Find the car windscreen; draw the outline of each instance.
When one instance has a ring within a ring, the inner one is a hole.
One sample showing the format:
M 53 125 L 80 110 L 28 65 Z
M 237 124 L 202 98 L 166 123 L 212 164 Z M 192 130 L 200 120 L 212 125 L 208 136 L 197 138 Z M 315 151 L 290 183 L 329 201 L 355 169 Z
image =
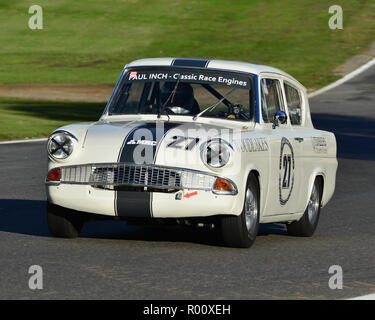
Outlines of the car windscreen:
M 124 75 L 114 95 L 108 110 L 109 115 L 150 114 L 159 114 L 190 116 L 197 116 L 244 121 L 249 121 L 253 119 L 255 107 L 255 96 L 252 76 L 238 73 L 204 70 L 166 69 L 149 69 L 139 68 L 128 70 Z

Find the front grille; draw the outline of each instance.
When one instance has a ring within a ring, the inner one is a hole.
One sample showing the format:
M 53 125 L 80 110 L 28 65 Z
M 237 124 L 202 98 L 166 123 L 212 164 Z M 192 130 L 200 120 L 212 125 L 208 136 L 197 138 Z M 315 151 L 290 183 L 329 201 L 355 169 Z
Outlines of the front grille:
M 159 166 L 157 165 L 141 165 L 125 163 L 115 163 L 111 164 L 95 164 L 61 167 L 61 183 L 74 184 L 87 184 L 95 186 L 133 186 L 166 189 L 185 189 L 212 190 L 216 177 L 202 172 L 188 169 Z
M 181 188 L 181 175 L 177 172 L 167 169 L 147 167 L 145 166 L 139 166 L 123 165 L 116 167 L 105 167 L 95 168 L 92 173 L 90 183 L 97 184 L 126 185 L 153 186 L 162 186 L 168 188 Z

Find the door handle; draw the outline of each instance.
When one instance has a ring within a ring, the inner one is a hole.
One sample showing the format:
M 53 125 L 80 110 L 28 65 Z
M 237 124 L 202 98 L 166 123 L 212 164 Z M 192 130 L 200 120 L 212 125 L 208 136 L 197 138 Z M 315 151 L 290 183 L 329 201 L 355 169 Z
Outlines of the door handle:
M 300 143 L 304 141 L 304 138 L 300 137 L 295 137 L 294 139 Z

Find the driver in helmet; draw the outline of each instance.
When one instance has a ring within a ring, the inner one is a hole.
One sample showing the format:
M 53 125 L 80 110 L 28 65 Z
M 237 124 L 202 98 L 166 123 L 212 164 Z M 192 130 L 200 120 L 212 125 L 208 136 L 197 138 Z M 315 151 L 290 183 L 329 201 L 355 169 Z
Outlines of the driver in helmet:
M 194 115 L 200 113 L 200 109 L 198 104 L 194 97 L 193 87 L 188 83 L 180 82 L 177 87 L 176 91 L 173 96 L 172 93 L 176 84 L 173 82 L 166 82 L 161 89 L 161 101 L 163 105 L 168 99 L 170 99 L 165 107 L 168 113 L 173 114 L 190 115 Z

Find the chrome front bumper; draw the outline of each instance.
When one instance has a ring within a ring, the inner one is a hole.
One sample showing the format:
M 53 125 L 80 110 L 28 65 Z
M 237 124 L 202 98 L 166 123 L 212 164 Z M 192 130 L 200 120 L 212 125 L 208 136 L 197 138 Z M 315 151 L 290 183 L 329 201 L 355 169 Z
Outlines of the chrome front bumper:
M 209 173 L 190 169 L 149 164 L 117 163 L 101 163 L 99 164 L 90 164 L 60 167 L 61 172 L 59 181 L 51 181 L 46 178 L 46 185 L 52 185 L 67 184 L 99 186 L 104 187 L 124 186 L 143 187 L 157 189 L 166 189 L 181 190 L 183 189 L 211 191 L 216 194 L 227 194 L 236 195 L 238 192 L 237 187 L 232 180 Z M 232 191 L 215 189 L 216 179 L 223 179 L 231 185 Z M 49 171 L 55 170 L 56 168 Z

